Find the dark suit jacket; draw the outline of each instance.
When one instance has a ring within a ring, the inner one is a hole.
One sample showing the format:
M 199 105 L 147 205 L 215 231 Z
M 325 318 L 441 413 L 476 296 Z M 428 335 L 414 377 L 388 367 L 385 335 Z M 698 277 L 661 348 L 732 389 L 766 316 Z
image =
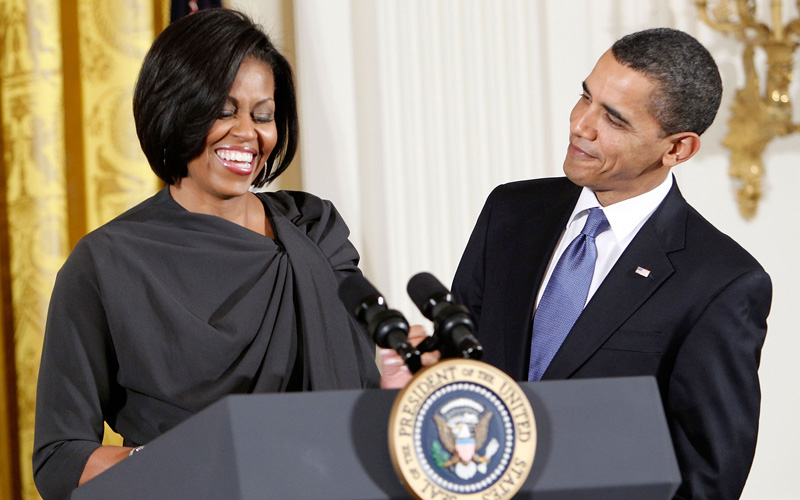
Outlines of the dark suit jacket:
M 738 498 L 748 475 L 756 444 L 760 404 L 758 369 L 772 295 L 769 276 L 752 256 L 699 215 L 682 197 L 676 184 L 629 245 L 585 308 L 542 378 L 549 379 L 652 375 L 657 379 L 683 478 L 677 498 Z M 484 347 L 484 360 L 519 380 L 527 378 L 534 302 L 552 254 L 582 189 L 565 178 L 520 181 L 497 187 L 489 197 L 472 234 L 457 271 L 452 289 L 457 300 L 466 305 L 476 317 L 477 335 Z M 636 273 L 637 266 L 652 271 L 647 278 Z

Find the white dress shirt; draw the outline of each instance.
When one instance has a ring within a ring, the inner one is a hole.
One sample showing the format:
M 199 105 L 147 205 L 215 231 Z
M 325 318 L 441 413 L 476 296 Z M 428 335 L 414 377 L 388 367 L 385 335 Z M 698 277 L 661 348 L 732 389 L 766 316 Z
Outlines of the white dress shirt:
M 554 253 L 551 257 L 543 284 L 539 290 L 536 301 L 537 307 L 558 260 L 572 240 L 579 235 L 584 226 L 590 209 L 600 206 L 611 227 L 596 237 L 597 258 L 592 281 L 588 292 L 587 303 L 640 229 L 664 199 L 673 185 L 673 177 L 670 173 L 663 183 L 650 191 L 640 195 L 602 208 L 591 189 L 584 187 Z

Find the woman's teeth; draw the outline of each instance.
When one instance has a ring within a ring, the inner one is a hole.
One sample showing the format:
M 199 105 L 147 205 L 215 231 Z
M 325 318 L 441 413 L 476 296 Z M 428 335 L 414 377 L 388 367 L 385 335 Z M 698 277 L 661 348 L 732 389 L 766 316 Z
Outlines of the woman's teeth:
M 250 163 L 252 160 L 254 155 L 250 153 L 238 151 L 224 150 L 219 150 L 215 153 L 222 159 L 228 161 L 233 161 L 237 162 Z

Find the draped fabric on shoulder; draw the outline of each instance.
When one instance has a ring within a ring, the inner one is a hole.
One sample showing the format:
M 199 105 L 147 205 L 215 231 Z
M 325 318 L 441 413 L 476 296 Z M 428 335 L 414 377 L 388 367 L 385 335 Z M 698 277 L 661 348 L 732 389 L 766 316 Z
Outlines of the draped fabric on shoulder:
M 360 387 L 364 379 L 369 380 L 368 385 L 379 385 L 379 376 L 374 360 L 374 344 L 345 309 L 338 297 L 338 285 L 351 274 L 361 272 L 357 267 L 359 257 L 355 247 L 348 241 L 349 231 L 331 203 L 302 192 L 280 192 L 270 196 L 261 195 L 271 213 L 277 239 L 286 249 L 297 288 L 303 294 L 295 299 L 296 314 L 302 321 L 302 336 L 305 348 L 305 365 L 310 372 L 311 389 L 322 390 Z M 334 269 L 334 273 L 320 271 L 327 268 Z M 368 360 L 364 355 L 365 351 L 371 352 Z M 308 238 L 316 245 L 308 245 Z M 297 208 L 302 206 L 302 214 Z
M 37 396 L 34 477 L 44 498 L 66 498 L 77 483 L 86 460 L 102 439 L 104 419 L 125 438 L 126 444 L 146 443 L 227 394 L 374 387 L 380 382 L 372 342 L 346 312 L 337 295 L 338 283 L 357 270 L 358 253 L 348 240 L 349 231 L 331 203 L 302 192 L 258 193 L 274 228 L 275 241 L 218 217 L 189 212 L 174 201 L 166 189 L 82 239 L 59 272 L 50 305 Z

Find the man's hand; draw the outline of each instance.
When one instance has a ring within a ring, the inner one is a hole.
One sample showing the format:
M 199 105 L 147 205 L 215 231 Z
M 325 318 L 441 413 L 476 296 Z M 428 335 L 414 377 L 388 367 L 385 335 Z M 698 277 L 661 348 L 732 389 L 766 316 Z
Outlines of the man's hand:
M 380 369 L 382 374 L 381 383 L 382 388 L 398 389 L 403 388 L 413 376 L 401 357 L 393 349 L 380 349 Z M 415 325 L 410 328 L 408 338 L 413 346 L 417 346 L 428 336 L 424 329 L 421 325 Z M 430 352 L 422 353 L 421 359 L 423 367 L 430 366 L 438 362 L 441 356 L 439 350 Z

